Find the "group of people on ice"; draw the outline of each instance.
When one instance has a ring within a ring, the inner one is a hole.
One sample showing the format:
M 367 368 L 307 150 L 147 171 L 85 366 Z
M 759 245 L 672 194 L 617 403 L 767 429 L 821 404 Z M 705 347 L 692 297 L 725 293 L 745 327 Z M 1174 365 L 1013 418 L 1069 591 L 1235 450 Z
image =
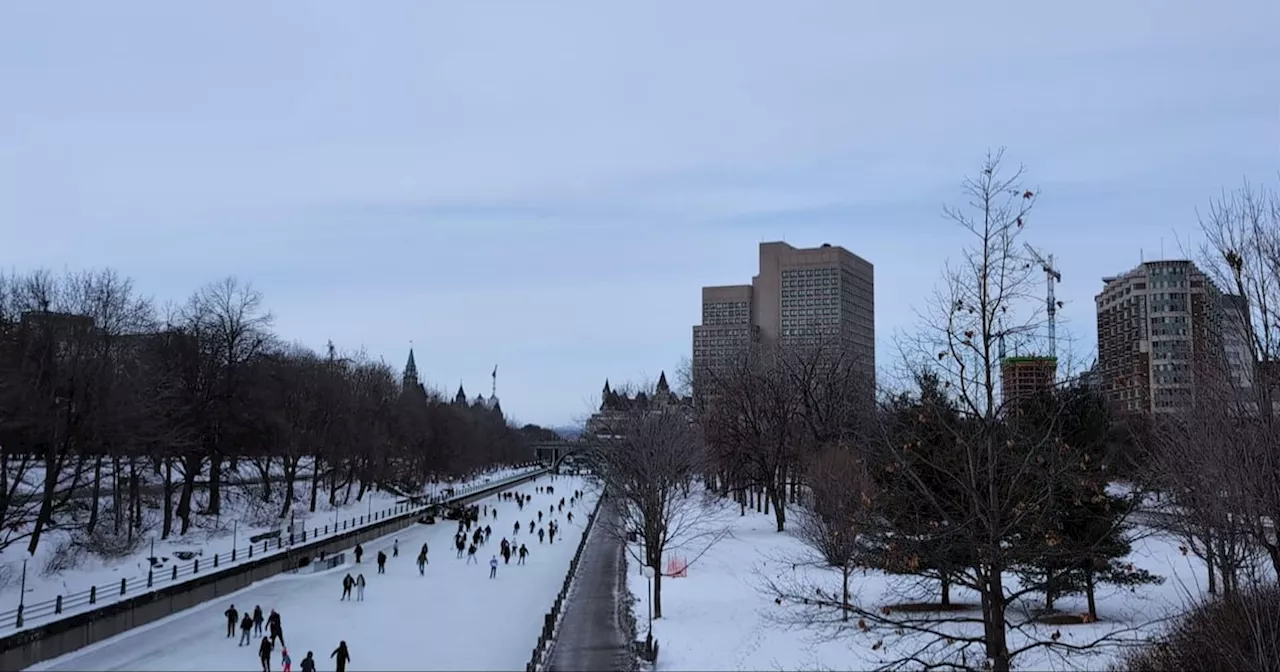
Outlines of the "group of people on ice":
M 259 659 L 263 672 L 272 672 L 272 655 L 278 640 L 281 650 L 281 663 L 283 672 L 292 672 L 292 661 L 285 643 L 280 614 L 274 609 L 264 618 L 261 606 L 255 606 L 252 612 L 239 613 L 233 603 L 224 613 L 227 625 L 227 638 L 233 638 L 238 624 L 241 635 L 238 646 L 251 646 L 251 637 L 263 635 L 265 625 L 267 635 L 262 637 L 258 650 Z M 344 640 L 330 656 L 335 659 L 338 672 L 345 672 L 345 666 L 350 657 Z M 300 672 L 317 672 L 313 652 L 309 651 L 300 663 Z

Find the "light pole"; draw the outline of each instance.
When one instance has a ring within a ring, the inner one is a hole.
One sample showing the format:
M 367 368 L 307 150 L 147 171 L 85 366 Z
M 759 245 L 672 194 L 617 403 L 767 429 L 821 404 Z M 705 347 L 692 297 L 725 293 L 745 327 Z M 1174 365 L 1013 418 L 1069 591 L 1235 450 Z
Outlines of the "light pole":
M 648 632 L 646 636 L 646 653 L 652 649 L 652 631 L 653 609 L 653 580 L 655 576 L 655 571 L 653 567 L 646 565 L 642 568 L 642 573 L 647 580 L 648 584 Z
M 27 563 L 27 559 L 23 559 L 23 566 L 20 590 L 20 599 L 17 612 L 16 627 L 21 628 L 23 625 L 23 616 L 25 597 L 25 583 Z

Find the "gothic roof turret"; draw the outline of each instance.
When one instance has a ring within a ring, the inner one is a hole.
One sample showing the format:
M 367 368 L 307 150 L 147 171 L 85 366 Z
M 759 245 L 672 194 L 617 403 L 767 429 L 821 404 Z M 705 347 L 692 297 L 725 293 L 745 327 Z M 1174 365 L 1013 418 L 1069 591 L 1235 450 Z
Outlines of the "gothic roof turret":
M 458 390 L 453 401 L 457 404 L 467 404 L 467 397 L 465 392 L 461 383 L 460 384 Z
M 412 346 L 409 351 L 407 362 L 403 374 L 403 386 L 407 388 L 416 387 L 419 382 L 419 377 Z
M 670 391 L 670 389 L 665 375 L 665 371 L 660 372 L 660 377 L 656 385 L 656 392 L 661 393 L 666 393 Z

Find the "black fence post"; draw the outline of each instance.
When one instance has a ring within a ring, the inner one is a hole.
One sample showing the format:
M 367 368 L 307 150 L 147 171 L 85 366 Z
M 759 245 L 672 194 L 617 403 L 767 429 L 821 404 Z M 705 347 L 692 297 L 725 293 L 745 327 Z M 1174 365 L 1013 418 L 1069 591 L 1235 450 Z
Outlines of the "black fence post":
M 176 581 L 178 577 L 178 568 L 175 564 L 172 569 L 172 573 L 171 578 L 172 581 Z
M 233 547 L 231 551 L 231 561 L 235 562 L 236 560 L 236 549 L 233 545 Z
M 198 573 L 199 569 L 199 560 L 197 559 L 193 561 L 193 574 Z
M 23 616 L 24 604 L 20 602 L 17 609 L 15 623 L 15 628 L 21 628 L 23 625 Z
M 127 590 L 127 578 L 121 578 L 120 594 L 121 596 L 125 595 Z
M 153 569 L 149 568 L 147 580 L 147 586 L 149 589 L 153 587 L 153 579 L 154 581 L 153 573 Z
M 96 604 L 96 586 L 92 586 L 90 589 L 89 600 L 89 604 Z
M 253 547 L 252 542 L 248 547 L 248 558 L 252 560 L 253 554 Z
M 213 556 L 213 565 L 216 569 L 219 565 L 218 553 Z
M 57 595 L 55 599 L 55 614 L 61 614 L 63 610 L 63 595 Z

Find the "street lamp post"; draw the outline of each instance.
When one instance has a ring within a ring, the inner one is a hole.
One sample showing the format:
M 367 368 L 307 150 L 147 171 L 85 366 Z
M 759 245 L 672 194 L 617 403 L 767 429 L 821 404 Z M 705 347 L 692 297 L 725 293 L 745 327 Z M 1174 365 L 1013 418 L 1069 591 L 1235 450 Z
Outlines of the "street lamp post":
M 23 565 L 20 590 L 20 598 L 17 612 L 16 627 L 21 628 L 24 620 L 23 615 L 25 604 L 25 583 L 27 564 L 27 559 L 23 559 Z
M 653 567 L 646 565 L 642 569 L 642 573 L 647 580 L 648 586 L 648 631 L 646 637 L 646 653 L 652 651 L 652 631 L 653 609 L 653 580 L 656 574 Z

